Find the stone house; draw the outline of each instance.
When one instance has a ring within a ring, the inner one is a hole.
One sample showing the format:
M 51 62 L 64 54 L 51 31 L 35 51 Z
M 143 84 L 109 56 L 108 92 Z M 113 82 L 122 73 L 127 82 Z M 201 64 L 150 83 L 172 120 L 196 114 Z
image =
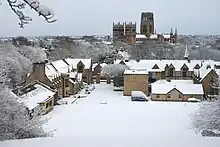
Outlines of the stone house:
M 217 95 L 219 94 L 219 90 L 218 86 L 219 88 L 218 80 L 219 76 L 218 75 L 213 69 L 209 68 L 208 69 L 200 68 L 202 69 L 195 70 L 193 76 L 194 83 L 197 83 L 202 84 L 204 92 L 205 97 L 209 96 L 210 95 Z
M 148 72 L 145 70 L 125 70 L 124 75 L 124 95 L 126 96 L 130 96 L 132 91 L 141 91 L 147 95 L 148 95 Z
M 203 95 L 204 95 L 202 84 L 188 84 L 184 83 L 184 84 L 177 83 L 175 84 L 171 82 L 172 83 L 158 84 L 151 84 L 152 89 L 151 98 L 152 100 L 157 101 L 188 101 L 189 98 L 192 98 L 203 99 Z
M 108 66 L 106 65 L 108 64 L 104 63 L 99 64 L 101 63 L 95 63 L 94 65 L 93 63 L 92 72 L 92 77 L 93 81 L 97 82 L 95 83 L 100 83 L 101 80 L 105 80 L 106 78 L 107 77 L 102 77 L 101 75 L 101 71 L 103 67 Z
M 30 117 L 32 117 L 35 115 L 39 115 L 37 114 L 43 115 L 47 113 L 52 110 L 57 96 L 57 90 L 52 89 L 48 86 L 44 84 L 39 81 L 33 81 L 25 86 L 15 90 L 13 92 L 19 97 L 18 102 L 24 103 L 24 104 L 27 108 Z
M 38 81 L 43 83 L 53 89 L 57 89 L 58 96 L 55 100 L 55 104 L 57 100 L 58 99 L 61 97 L 68 97 L 69 95 L 69 76 L 66 74 L 62 74 L 57 72 L 51 73 L 52 72 L 47 69 L 51 67 L 54 65 L 49 64 L 44 63 L 46 62 L 41 62 L 39 63 L 33 63 L 33 69 L 31 73 L 28 76 L 25 81 L 25 85 L 26 85 L 34 81 L 38 80 Z

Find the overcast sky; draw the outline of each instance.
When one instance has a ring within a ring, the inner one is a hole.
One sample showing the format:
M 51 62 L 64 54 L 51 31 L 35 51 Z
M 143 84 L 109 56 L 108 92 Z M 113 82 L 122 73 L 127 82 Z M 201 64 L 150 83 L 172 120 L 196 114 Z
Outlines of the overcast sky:
M 53 9 L 56 14 L 57 22 L 52 24 L 47 24 L 42 17 L 38 17 L 37 14 L 28 10 L 26 11 L 28 15 L 31 15 L 34 20 L 30 24 L 25 26 L 25 29 L 20 29 L 18 25 L 17 25 L 19 21 L 7 5 L 6 0 L 2 0 L 3 3 L 0 7 L 0 36 L 17 36 L 21 35 L 26 36 L 53 35 L 93 35 L 112 34 L 112 23 L 120 21 L 137 21 L 137 32 L 139 32 L 140 18 L 141 12 L 147 12 L 149 11 L 154 12 L 155 18 L 155 25 L 157 32 L 162 33 L 169 32 L 171 27 L 178 28 L 178 32 L 181 34 L 220 34 L 220 0 L 39 0 L 44 4 Z

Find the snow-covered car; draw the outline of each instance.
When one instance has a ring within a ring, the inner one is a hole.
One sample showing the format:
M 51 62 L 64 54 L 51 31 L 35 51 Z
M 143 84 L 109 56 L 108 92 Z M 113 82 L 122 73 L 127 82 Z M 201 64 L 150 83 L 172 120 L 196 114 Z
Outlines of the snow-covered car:
M 85 94 L 90 94 L 91 92 L 87 89 L 85 89 Z
M 190 98 L 189 97 L 188 102 L 201 102 L 201 100 L 199 99 L 194 98 Z
M 88 84 L 85 88 L 85 91 L 92 91 L 96 88 L 95 87 L 94 85 L 90 85 L 90 87 Z
M 124 88 L 122 87 L 114 87 L 113 90 L 116 91 L 124 91 Z
M 73 96 L 76 98 L 84 98 L 88 96 L 88 94 L 77 94 Z
M 131 100 L 134 101 L 148 101 L 148 97 L 141 91 L 132 91 L 131 96 Z

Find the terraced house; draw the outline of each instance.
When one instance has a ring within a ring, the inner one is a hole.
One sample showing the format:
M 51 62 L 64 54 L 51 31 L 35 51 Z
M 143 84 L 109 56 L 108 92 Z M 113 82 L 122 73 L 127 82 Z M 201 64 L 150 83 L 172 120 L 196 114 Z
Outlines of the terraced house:
M 64 59 L 51 62 L 46 62 L 34 63 L 33 65 L 33 69 L 32 73 L 29 74 L 26 80 L 26 84 L 27 84 L 33 81 L 38 80 L 54 89 L 57 89 L 58 95 L 58 97 L 67 97 L 71 94 L 73 94 L 77 93 L 82 85 L 83 81 L 89 84 L 92 82 L 92 63 L 91 59 L 76 59 L 66 58 L 68 59 Z
M 135 71 L 146 70 L 148 71 L 148 79 L 149 93 L 151 93 L 151 83 L 163 79 L 168 81 L 173 80 L 193 80 L 195 85 L 196 84 L 202 84 L 203 89 L 204 91 L 204 95 L 205 97 L 209 95 L 217 95 L 219 91 L 218 84 L 217 85 L 218 77 L 218 73 L 220 73 L 219 62 L 218 62 L 211 60 L 190 60 L 187 58 L 184 60 L 117 60 L 116 59 L 115 64 L 123 64 L 127 65 L 130 69 Z M 126 86 L 125 84 L 132 85 L 132 83 L 126 82 L 124 81 L 124 86 Z

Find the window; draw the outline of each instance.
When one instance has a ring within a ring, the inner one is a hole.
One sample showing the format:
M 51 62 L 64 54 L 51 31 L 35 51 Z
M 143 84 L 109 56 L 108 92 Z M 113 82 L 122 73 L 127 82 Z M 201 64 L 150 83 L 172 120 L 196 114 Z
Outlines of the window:
M 83 66 L 78 66 L 78 72 L 81 73 L 83 72 Z
M 49 106 L 49 103 L 46 103 L 46 110 Z
M 170 93 L 169 95 L 168 93 L 167 98 L 171 98 Z
M 182 72 L 182 76 L 185 77 L 187 76 L 187 71 L 183 70 Z
M 179 98 L 182 98 L 182 96 L 183 95 L 179 94 Z
M 69 79 L 65 79 L 64 83 L 65 81 L 65 87 L 69 87 Z
M 160 98 L 160 94 L 159 96 L 157 93 L 156 98 Z
M 214 79 L 213 76 L 210 80 L 210 83 L 214 83 Z
M 173 77 L 174 68 L 173 70 L 173 68 L 169 68 L 168 71 L 168 75 L 169 77 Z

